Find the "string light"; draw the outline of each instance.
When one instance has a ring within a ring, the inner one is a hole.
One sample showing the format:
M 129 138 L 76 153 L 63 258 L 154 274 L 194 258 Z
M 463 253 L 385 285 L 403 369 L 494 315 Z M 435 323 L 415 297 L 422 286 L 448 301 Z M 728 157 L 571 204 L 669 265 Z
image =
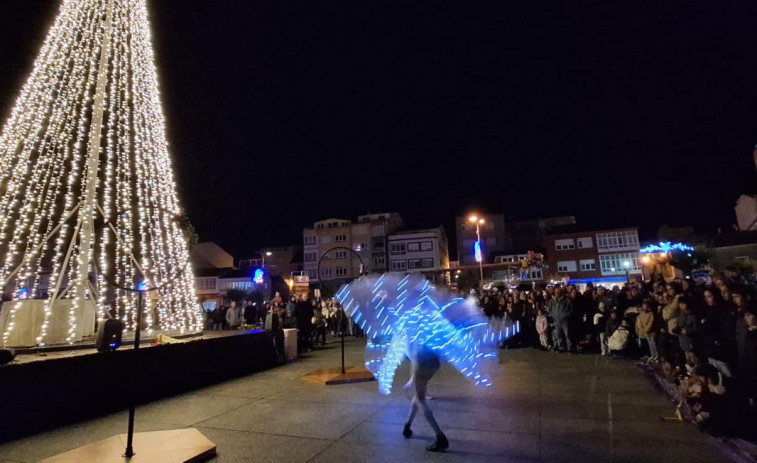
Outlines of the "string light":
M 191 269 L 187 269 L 189 255 L 183 231 L 176 219 L 181 213 L 166 138 L 146 4 L 146 0 L 63 0 L 60 10 L 0 135 L 0 275 L 0 286 L 18 302 L 24 297 L 44 300 L 44 318 L 36 343 L 45 346 L 59 300 L 70 300 L 66 342 L 79 342 L 84 327 L 79 326 L 85 307 L 93 303 L 101 321 L 111 312 L 124 321 L 127 330 L 136 330 L 137 300 L 135 294 L 116 286 L 131 287 L 142 273 L 151 286 L 161 287 L 154 299 L 156 321 L 150 308 L 145 308 L 145 323 L 172 334 L 200 331 L 201 319 Z M 16 325 L 16 316 L 23 303 L 12 303 L 2 340 L 6 346 Z

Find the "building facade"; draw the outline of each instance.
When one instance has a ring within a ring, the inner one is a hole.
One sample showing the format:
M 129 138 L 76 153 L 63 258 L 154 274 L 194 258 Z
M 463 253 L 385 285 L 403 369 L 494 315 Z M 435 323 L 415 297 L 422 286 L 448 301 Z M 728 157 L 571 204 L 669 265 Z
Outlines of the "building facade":
M 450 264 L 447 237 L 443 227 L 438 227 L 429 229 L 400 231 L 388 236 L 389 256 L 389 272 L 424 273 L 442 276 L 438 271 L 448 269 Z
M 560 217 L 554 217 L 526 220 L 510 221 L 506 223 L 507 232 L 506 234 L 507 246 L 509 249 L 532 250 L 546 247 L 546 238 L 550 230 L 554 227 L 560 226 L 575 225 L 576 221 L 575 216 L 564 216 Z
M 370 214 L 359 216 L 354 223 L 350 220 L 333 218 L 316 222 L 303 230 L 303 270 L 309 277 L 311 283 L 321 280 L 346 280 L 358 277 L 361 271 L 365 273 L 377 272 L 382 273 L 387 270 L 387 239 L 393 231 L 404 226 L 404 222 L 398 213 L 383 213 L 381 214 Z M 320 275 L 317 267 L 320 260 Z
M 565 281 L 575 284 L 619 284 L 642 273 L 639 258 L 640 246 L 637 227 L 597 230 L 582 230 L 568 226 L 569 227 L 555 227 L 547 237 L 546 255 L 552 279 Z
M 503 214 L 486 214 L 478 216 L 486 221 L 479 226 L 479 230 L 481 241 L 481 246 L 482 258 L 485 263 L 490 262 L 492 257 L 496 252 L 503 251 L 506 247 L 505 224 L 505 219 Z M 468 216 L 460 216 L 456 218 L 456 229 L 457 259 L 460 266 L 477 265 L 473 250 L 476 239 L 476 224 L 468 222 Z

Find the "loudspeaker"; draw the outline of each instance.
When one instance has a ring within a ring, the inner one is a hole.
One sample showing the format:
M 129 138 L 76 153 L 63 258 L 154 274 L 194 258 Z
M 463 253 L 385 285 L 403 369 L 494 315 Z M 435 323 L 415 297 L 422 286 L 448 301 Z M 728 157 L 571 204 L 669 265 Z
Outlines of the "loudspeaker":
M 10 362 L 16 357 L 16 352 L 12 349 L 6 349 L 2 348 L 1 350 L 0 348 L 0 365 L 3 365 Z
M 96 344 L 98 352 L 102 352 L 115 350 L 120 346 L 122 338 L 122 334 L 124 327 L 124 323 L 119 319 L 108 319 L 102 322 L 101 322 L 98 328 Z

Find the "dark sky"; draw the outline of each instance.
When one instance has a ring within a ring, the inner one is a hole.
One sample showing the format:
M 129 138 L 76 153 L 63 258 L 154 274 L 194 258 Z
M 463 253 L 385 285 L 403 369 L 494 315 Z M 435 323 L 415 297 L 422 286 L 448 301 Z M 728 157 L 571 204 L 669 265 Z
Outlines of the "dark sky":
M 662 223 L 724 229 L 735 222 L 733 206 L 740 193 L 757 191 L 751 151 L 757 140 L 757 2 L 732 2 L 725 8 L 711 1 L 619 2 L 396 1 L 150 0 L 150 8 L 169 135 L 181 199 L 203 240 L 214 240 L 240 258 L 264 246 L 300 243 L 302 227 L 327 217 L 351 218 L 365 212 L 399 211 L 411 227 L 445 224 L 451 234 L 454 216 L 476 208 L 520 218 L 575 214 L 582 223 L 638 224 L 648 236 Z M 5 119 L 56 12 L 58 0 L 4 0 L 0 17 L 0 109 Z

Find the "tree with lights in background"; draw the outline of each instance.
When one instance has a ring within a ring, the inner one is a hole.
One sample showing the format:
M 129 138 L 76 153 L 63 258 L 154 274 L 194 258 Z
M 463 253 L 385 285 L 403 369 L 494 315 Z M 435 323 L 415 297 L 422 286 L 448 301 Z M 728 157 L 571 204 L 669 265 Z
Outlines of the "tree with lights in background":
M 189 263 L 188 238 L 176 191 L 166 138 L 145 0 L 65 0 L 0 135 L 0 283 L 4 298 L 0 323 L 3 346 L 28 345 L 29 335 L 35 345 L 74 343 L 94 334 L 95 319 L 121 318 L 127 332 L 135 330 L 138 308 L 135 289 L 140 282 L 157 289 L 144 313 L 144 327 L 175 335 L 200 330 L 202 322 Z

